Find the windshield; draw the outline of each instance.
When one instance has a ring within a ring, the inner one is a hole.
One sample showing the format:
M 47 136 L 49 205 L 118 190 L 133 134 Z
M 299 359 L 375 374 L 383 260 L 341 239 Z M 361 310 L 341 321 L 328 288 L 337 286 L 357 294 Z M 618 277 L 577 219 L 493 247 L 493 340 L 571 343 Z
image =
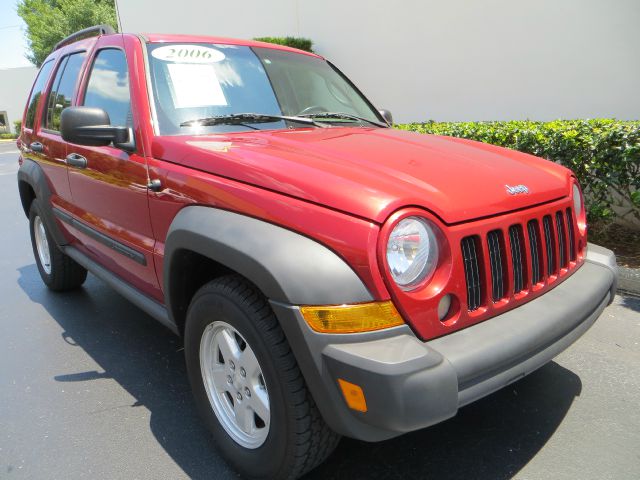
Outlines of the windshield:
M 326 125 L 370 126 L 381 121 L 379 115 L 353 86 L 327 62 L 317 57 L 274 49 L 218 44 L 164 44 L 147 44 L 150 72 L 158 130 L 161 135 L 187 135 L 243 131 L 308 127 L 315 124 L 274 118 L 278 116 L 310 116 Z M 248 113 L 274 117 L 253 122 L 249 116 L 246 121 L 233 118 L 227 123 L 223 117 Z M 322 118 L 322 113 L 342 113 L 347 115 Z

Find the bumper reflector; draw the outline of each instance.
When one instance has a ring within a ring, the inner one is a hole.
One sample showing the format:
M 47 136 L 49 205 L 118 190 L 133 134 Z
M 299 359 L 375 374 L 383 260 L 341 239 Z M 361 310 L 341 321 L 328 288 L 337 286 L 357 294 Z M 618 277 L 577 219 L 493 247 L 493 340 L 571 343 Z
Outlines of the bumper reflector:
M 300 307 L 301 314 L 312 329 L 321 333 L 350 333 L 372 331 L 402 325 L 404 321 L 391 301 L 335 306 L 306 306 Z
M 355 384 L 346 381 L 342 379 L 338 378 L 338 381 L 348 407 L 354 410 L 362 412 L 367 412 L 367 407 L 366 402 L 363 391 L 361 387 Z

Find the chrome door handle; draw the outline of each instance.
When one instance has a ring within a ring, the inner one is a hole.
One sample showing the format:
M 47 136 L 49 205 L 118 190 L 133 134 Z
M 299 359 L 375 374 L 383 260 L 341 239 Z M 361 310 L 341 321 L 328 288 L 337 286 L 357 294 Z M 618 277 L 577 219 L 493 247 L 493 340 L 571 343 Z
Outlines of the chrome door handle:
M 80 155 L 75 153 L 72 153 L 66 156 L 66 163 L 69 165 L 74 167 L 83 169 L 87 167 L 87 159 L 84 157 Z
M 30 149 L 34 152 L 39 152 L 39 153 L 44 151 L 44 146 L 42 143 L 38 142 L 32 142 L 29 146 Z

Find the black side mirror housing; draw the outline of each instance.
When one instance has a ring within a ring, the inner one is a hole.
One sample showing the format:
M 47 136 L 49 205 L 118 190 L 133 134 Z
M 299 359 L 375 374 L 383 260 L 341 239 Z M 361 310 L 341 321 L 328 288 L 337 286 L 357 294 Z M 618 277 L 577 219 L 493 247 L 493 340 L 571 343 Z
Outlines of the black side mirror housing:
M 385 109 L 380 109 L 378 111 L 388 125 L 391 126 L 393 125 L 393 119 L 392 115 L 390 111 Z
M 106 146 L 112 143 L 116 146 L 124 144 L 126 145 L 129 141 L 129 128 L 122 126 L 111 126 L 108 113 L 103 109 L 91 107 L 78 106 L 65 108 L 61 113 L 60 124 L 61 133 L 63 140 L 76 144 L 90 146 Z

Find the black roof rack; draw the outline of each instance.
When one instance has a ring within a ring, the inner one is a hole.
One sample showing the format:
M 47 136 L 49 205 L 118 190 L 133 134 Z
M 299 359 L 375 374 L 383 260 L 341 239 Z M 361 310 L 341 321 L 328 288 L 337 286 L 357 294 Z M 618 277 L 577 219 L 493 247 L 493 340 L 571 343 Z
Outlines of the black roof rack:
M 54 47 L 54 51 L 66 45 L 75 41 L 90 37 L 97 36 L 105 34 L 111 34 L 116 33 L 111 26 L 106 24 L 102 24 L 86 28 L 82 30 L 76 32 L 70 35 L 59 42 Z

